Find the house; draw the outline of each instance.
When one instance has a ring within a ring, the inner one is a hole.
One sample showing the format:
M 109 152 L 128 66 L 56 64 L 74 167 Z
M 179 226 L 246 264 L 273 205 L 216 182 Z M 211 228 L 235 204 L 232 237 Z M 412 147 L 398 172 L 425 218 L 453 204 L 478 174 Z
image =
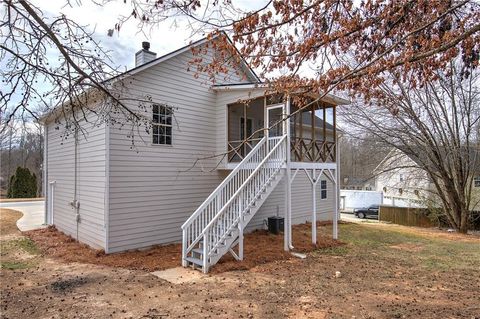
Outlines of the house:
M 384 203 L 395 206 L 416 207 L 423 207 L 428 206 L 433 197 L 433 193 L 435 189 L 426 172 L 420 168 L 407 156 L 397 150 L 392 150 L 387 155 L 377 166 L 372 173 L 375 177 L 374 190 L 378 192 L 382 192 L 384 196 Z
M 205 62 L 218 52 L 209 43 L 216 38 L 201 40 L 159 58 L 149 50 L 148 42 L 136 55 L 136 67 L 116 79 L 131 97 L 148 97 L 150 103 L 140 105 L 131 99 L 130 108 L 149 121 L 151 129 L 132 129 L 125 125 L 112 125 L 110 121 L 97 121 L 93 112 L 78 121 L 80 128 L 69 134 L 61 127 L 62 120 L 54 111 L 44 117 L 45 137 L 46 212 L 48 221 L 61 231 L 92 247 L 111 253 L 182 241 L 183 245 L 183 265 L 201 268 L 205 273 L 224 253 L 231 252 L 238 259 L 243 259 L 243 233 L 263 227 L 268 216 L 285 216 L 285 250 L 291 247 L 291 224 L 318 220 L 334 220 L 334 238 L 337 238 L 338 176 L 335 115 L 335 107 L 349 102 L 330 94 L 302 110 L 288 95 L 270 95 L 269 87 L 261 82 L 241 57 L 212 83 L 208 75 L 200 73 L 194 76 L 189 63 L 197 56 L 193 49 L 199 49 Z M 117 123 L 124 123 L 123 114 L 111 112 Z M 311 95 L 310 100 L 314 101 L 319 96 Z
M 438 202 L 436 196 L 435 186 L 426 172 L 417 165 L 414 161 L 404 154 L 397 150 L 392 150 L 379 164 L 373 172 L 375 179 L 375 190 L 378 192 L 383 192 L 384 198 L 384 204 L 396 206 L 421 207 L 435 206 Z M 472 194 L 472 210 L 480 210 L 480 177 L 474 176 L 472 180 L 473 187 Z
M 369 176 L 368 177 L 362 176 L 346 176 L 342 178 L 341 189 L 350 190 L 364 190 L 369 191 L 373 190 L 374 186 L 374 182 L 372 178 Z

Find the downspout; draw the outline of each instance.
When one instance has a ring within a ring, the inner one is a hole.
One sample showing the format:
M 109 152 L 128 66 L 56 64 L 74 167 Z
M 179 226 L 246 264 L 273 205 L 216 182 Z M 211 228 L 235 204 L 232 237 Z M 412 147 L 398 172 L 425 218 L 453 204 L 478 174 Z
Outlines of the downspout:
M 76 126 L 74 133 L 74 196 L 73 201 L 69 204 L 74 208 L 75 212 L 76 232 L 76 239 L 79 240 L 79 228 L 80 216 L 79 211 L 80 205 L 77 194 L 78 189 L 77 185 L 78 181 L 78 159 L 77 161 L 78 153 L 78 129 Z
M 44 201 L 44 225 L 48 225 L 48 210 L 49 204 L 48 191 L 47 187 L 49 187 L 48 180 L 48 167 L 47 160 L 48 162 L 47 151 L 48 143 L 47 138 L 48 140 L 47 129 L 47 125 L 44 124 L 44 133 L 43 131 L 44 138 L 43 145 L 44 143 L 43 150 L 43 195 L 45 200 Z

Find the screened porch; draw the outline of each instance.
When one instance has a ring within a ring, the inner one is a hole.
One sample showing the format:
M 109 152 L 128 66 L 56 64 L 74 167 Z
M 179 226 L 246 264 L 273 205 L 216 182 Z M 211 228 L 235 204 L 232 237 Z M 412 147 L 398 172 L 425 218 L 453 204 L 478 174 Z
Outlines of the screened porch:
M 278 97 L 262 97 L 246 102 L 241 102 L 228 105 L 227 133 L 228 163 L 240 162 L 267 133 L 269 137 L 280 136 L 285 132 L 289 132 L 290 138 L 290 154 L 292 162 L 327 163 L 332 163 L 336 161 L 336 114 L 335 105 L 323 101 L 311 103 L 306 107 L 301 108 L 293 103 L 285 103 Z M 291 115 L 288 120 L 281 120 L 288 117 L 287 113 Z M 290 104 L 290 111 L 286 105 Z

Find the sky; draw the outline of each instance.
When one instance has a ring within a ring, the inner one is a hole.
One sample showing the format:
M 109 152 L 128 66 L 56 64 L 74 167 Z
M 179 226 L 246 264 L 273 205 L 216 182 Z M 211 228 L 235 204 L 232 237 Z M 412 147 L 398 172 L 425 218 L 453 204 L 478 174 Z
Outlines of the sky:
M 135 21 L 132 20 L 126 23 L 119 32 L 115 32 L 111 38 L 107 34 L 108 30 L 113 28 L 121 15 L 127 16 L 132 12 L 132 8 L 127 0 L 125 5 L 124 0 L 112 1 L 103 6 L 96 5 L 92 0 L 84 0 L 78 5 L 75 0 L 71 0 L 71 6 L 66 5 L 67 0 L 32 0 L 33 4 L 37 6 L 49 16 L 56 16 L 64 14 L 81 25 L 88 25 L 91 30 L 95 30 L 95 39 L 101 41 L 103 47 L 112 51 L 112 58 L 115 64 L 122 67 L 130 68 L 134 67 L 134 56 L 137 51 L 141 49 L 141 45 L 142 41 L 149 41 L 151 45 L 150 50 L 156 53 L 160 56 L 175 50 L 201 38 L 199 35 L 192 36 L 186 21 L 168 21 L 161 23 L 152 29 L 148 30 L 144 33 L 140 32 Z M 267 0 L 242 0 L 233 2 L 238 5 L 243 9 L 255 9 L 262 5 Z
M 120 32 L 115 31 L 113 36 L 108 36 L 108 30 L 113 29 L 121 16 L 129 16 L 132 11 L 130 0 L 68 0 L 34 0 L 30 0 L 32 4 L 36 6 L 42 11 L 47 23 L 57 17 L 63 14 L 74 21 L 90 30 L 94 30 L 94 39 L 100 42 L 101 47 L 109 51 L 112 60 L 118 71 L 125 71 L 134 67 L 135 53 L 140 50 L 143 41 L 150 41 L 150 50 L 156 53 L 158 57 L 173 51 L 203 37 L 200 33 L 192 36 L 192 30 L 185 19 L 168 20 L 156 25 L 151 29 L 141 32 L 138 27 L 138 21 L 132 19 L 123 25 Z M 233 5 L 245 11 L 251 11 L 263 7 L 269 0 L 233 0 Z M 51 61 L 57 60 L 59 55 L 57 50 L 51 49 Z M 314 72 L 307 67 L 305 73 L 310 75 Z M 103 1 L 107 3 L 103 5 L 95 4 Z M 281 69 L 277 73 L 284 73 Z M 44 90 L 41 86 L 40 91 Z

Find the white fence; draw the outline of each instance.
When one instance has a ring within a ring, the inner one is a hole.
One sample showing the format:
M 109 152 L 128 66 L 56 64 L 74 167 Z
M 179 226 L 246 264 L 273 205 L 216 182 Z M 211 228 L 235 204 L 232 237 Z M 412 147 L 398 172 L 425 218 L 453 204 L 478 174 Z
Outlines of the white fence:
M 340 209 L 343 211 L 353 211 L 354 208 L 367 207 L 371 205 L 379 205 L 383 203 L 383 193 L 375 191 L 351 190 L 340 190 Z

